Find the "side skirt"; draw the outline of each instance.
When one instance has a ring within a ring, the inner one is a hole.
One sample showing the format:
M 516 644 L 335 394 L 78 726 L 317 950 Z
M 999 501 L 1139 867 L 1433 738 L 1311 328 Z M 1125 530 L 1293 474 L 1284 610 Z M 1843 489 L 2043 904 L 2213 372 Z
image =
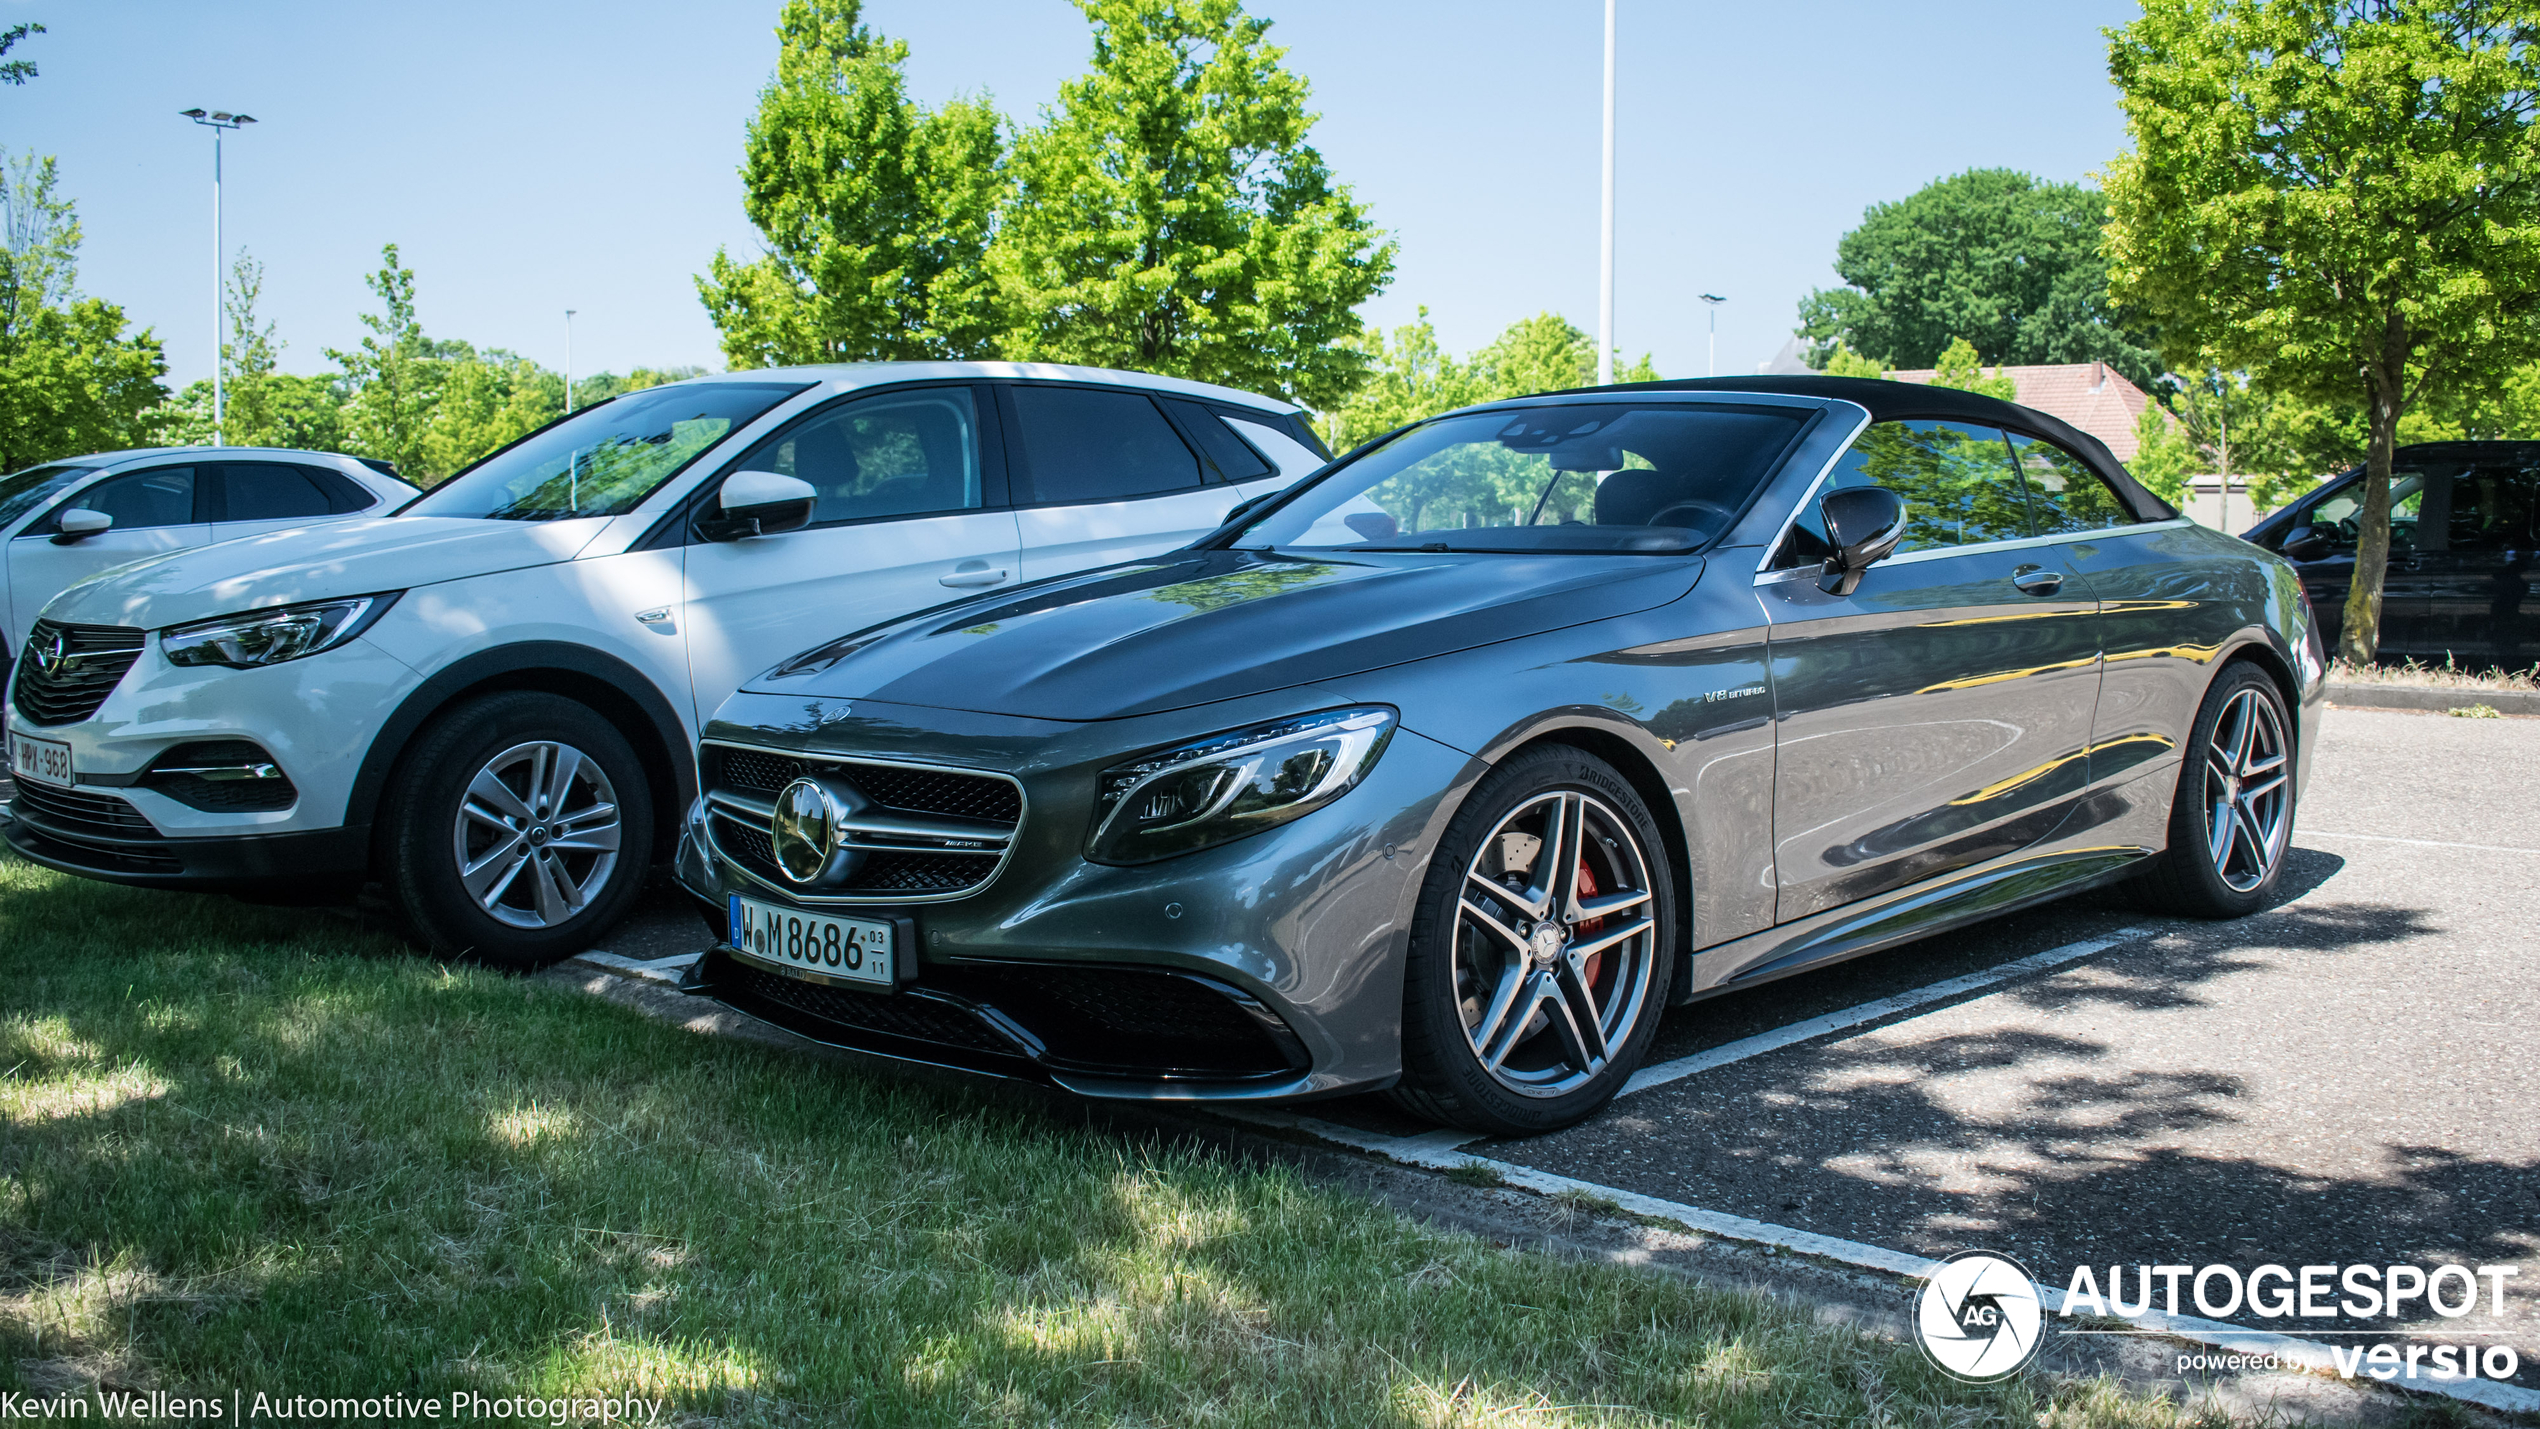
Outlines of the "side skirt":
M 1691 993 L 1682 1003 L 1737 990 L 1885 949 L 1953 928 L 2052 900 L 2125 877 L 2159 851 L 2139 845 L 2115 843 L 2041 853 L 2020 853 L 1955 873 L 1937 881 L 1909 886 L 1877 899 L 1832 910 L 1694 953 Z

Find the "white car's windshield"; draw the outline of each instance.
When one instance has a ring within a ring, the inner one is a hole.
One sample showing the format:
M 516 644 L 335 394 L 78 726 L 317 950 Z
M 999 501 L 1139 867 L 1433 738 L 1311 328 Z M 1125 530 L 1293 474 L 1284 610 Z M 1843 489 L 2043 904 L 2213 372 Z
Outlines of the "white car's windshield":
M 27 469 L 0 477 L 0 529 L 4 529 L 83 475 L 97 468 L 73 464 L 52 464 Z
M 1583 400 L 1448 416 L 1414 428 L 1337 470 L 1233 539 L 1234 547 L 1253 549 L 1679 552 L 1698 548 L 1721 535 L 1783 456 L 1810 414 L 1802 408 Z
M 620 395 L 548 427 L 482 461 L 405 508 L 402 514 L 523 520 L 619 515 L 633 508 L 713 444 L 806 387 L 803 383 L 694 381 Z

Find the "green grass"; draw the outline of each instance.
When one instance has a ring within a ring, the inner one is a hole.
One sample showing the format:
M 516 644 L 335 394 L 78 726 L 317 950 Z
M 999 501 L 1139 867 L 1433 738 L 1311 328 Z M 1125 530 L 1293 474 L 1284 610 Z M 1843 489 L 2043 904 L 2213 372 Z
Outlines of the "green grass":
M 326 917 L 85 884 L 9 862 L 0 871 L 0 1387 L 338 1394 L 451 1391 L 665 1395 L 664 1422 L 1139 1425 L 2174 1424 L 2193 1420 L 2100 1383 L 1962 1387 L 1935 1374 L 1913 1349 L 1823 1327 L 1768 1301 L 1435 1232 L 1291 1174 L 1076 1130 L 988 1099 L 925 1089 L 753 1045 L 687 1033 L 592 998 L 424 960 Z

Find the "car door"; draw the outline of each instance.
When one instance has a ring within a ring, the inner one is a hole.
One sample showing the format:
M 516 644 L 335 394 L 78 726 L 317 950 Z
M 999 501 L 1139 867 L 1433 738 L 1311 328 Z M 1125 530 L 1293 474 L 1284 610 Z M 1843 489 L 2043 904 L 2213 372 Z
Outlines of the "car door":
M 151 556 L 209 543 L 210 528 L 196 465 L 188 463 L 157 466 L 110 476 L 64 498 L 10 541 L 8 559 L 12 622 L 10 648 L 19 649 L 43 604 L 63 589 L 99 572 Z M 57 545 L 61 512 L 73 509 L 95 510 L 114 518 L 108 530 Z
M 213 541 L 224 541 L 292 529 L 378 505 L 376 497 L 343 475 L 314 465 L 263 460 L 226 462 L 198 467 L 206 479 L 217 470 L 210 508 Z
M 2053 831 L 2088 780 L 2087 750 L 2099 676 L 2094 600 L 2059 548 L 2061 537 L 2034 535 L 2028 497 L 2005 432 L 1958 421 L 1876 422 L 1839 459 L 1824 486 L 1881 485 L 1905 499 L 1909 529 L 1896 554 L 1870 567 L 1850 595 L 1827 594 L 1815 577 L 1828 545 L 1814 505 L 1799 512 L 1758 592 L 1768 622 L 1777 725 L 1774 821 L 1777 920 L 1787 922 L 2020 849 Z
M 2447 660 L 2474 668 L 2526 669 L 2540 653 L 2540 604 L 2532 594 L 2536 504 L 2540 504 L 2540 475 L 2525 458 L 2502 454 L 2461 462 L 2428 465 L 2423 505 L 2408 570 L 2391 578 L 2420 610 L 2404 649 L 2427 660 Z M 2385 595 L 2385 621 L 2392 600 Z
M 2296 516 L 2296 529 L 2305 520 L 2323 540 L 2316 554 L 2295 564 L 2320 623 L 2325 648 L 2333 653 L 2339 648 L 2345 605 L 2351 588 L 2358 540 L 2364 479 L 2356 472 L 2310 498 L 2307 510 Z M 2424 592 L 2415 585 L 2419 567 L 2418 537 L 2427 474 L 2421 467 L 2402 467 L 2393 470 L 2391 486 L 2391 547 L 2385 572 L 2379 648 L 2394 655 L 2422 653 L 2414 643 L 2423 631 L 2428 607 Z
M 1037 579 L 1173 550 L 1220 525 L 1231 507 L 1246 498 L 1244 490 L 1208 479 L 1199 456 L 1149 394 L 1133 388 L 1017 383 L 1002 389 L 1003 410 L 1011 416 L 1009 450 L 1013 465 L 1024 577 Z
M 1015 514 L 1006 500 L 991 400 L 972 384 L 946 384 L 852 396 L 820 408 L 757 444 L 700 489 L 709 511 L 724 478 L 739 470 L 759 470 L 799 477 L 818 491 L 812 523 L 801 530 L 713 542 L 691 532 L 684 560 L 685 609 L 693 700 L 701 724 L 741 682 L 793 654 L 848 632 L 975 592 L 1013 584 L 1022 571 Z

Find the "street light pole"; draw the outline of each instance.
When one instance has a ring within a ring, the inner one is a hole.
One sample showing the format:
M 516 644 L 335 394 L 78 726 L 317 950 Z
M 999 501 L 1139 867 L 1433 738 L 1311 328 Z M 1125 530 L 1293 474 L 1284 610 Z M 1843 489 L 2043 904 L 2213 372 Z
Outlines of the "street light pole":
M 565 380 L 564 406 L 566 415 L 571 415 L 573 411 L 573 347 L 572 320 L 578 310 L 566 309 L 565 313 L 567 332 L 567 347 L 564 372 Z
M 1613 382 L 1615 219 L 1615 70 L 1616 0 L 1605 0 L 1603 67 L 1601 229 L 1600 246 L 1600 281 L 1597 380 L 1600 386 Z
M 1709 318 L 1708 376 L 1717 377 L 1716 350 L 1716 316 L 1718 306 L 1726 301 L 1724 296 L 1706 293 L 1698 296 L 1706 308 Z
M 214 129 L 215 151 L 213 194 L 213 317 L 214 447 L 225 445 L 225 344 L 222 330 L 225 319 L 224 280 L 224 253 L 222 233 L 222 132 L 257 122 L 252 116 L 194 108 L 180 112 L 197 124 Z

